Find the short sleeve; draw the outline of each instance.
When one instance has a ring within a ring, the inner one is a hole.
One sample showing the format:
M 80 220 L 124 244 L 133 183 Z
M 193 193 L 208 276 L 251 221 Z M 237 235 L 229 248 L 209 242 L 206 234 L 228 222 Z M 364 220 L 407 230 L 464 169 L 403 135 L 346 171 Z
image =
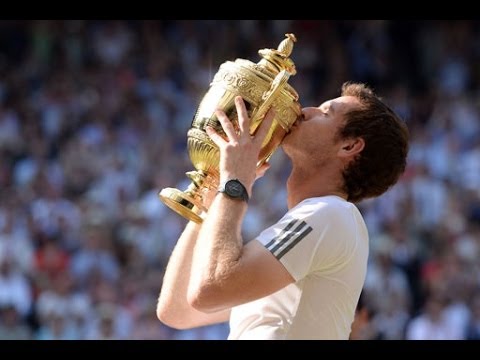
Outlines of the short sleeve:
M 350 232 L 352 227 L 345 223 L 346 214 L 348 218 L 348 211 L 325 202 L 307 201 L 296 206 L 275 224 L 265 230 L 256 239 L 281 262 L 293 278 L 297 281 L 312 273 L 325 273 L 339 268 L 345 261 L 352 247 L 348 245 L 349 239 L 356 236 Z

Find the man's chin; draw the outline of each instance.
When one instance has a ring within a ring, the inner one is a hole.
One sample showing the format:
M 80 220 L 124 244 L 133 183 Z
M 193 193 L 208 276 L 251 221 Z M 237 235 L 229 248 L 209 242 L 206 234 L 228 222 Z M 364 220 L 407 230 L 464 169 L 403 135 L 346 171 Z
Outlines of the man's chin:
M 287 133 L 283 139 L 282 144 L 282 146 L 287 143 L 291 143 L 292 139 L 292 138 L 294 131 L 289 131 L 291 132 Z
M 288 152 L 288 148 L 291 146 L 292 140 L 290 137 L 291 136 L 291 132 L 284 137 L 284 138 L 280 146 L 284 151 L 287 150 Z

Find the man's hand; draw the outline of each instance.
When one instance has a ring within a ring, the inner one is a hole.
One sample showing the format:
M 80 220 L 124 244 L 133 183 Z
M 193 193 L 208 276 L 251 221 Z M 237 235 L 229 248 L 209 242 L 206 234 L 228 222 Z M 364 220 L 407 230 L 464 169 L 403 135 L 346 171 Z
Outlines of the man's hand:
M 226 140 L 210 127 L 205 128 L 207 133 L 215 144 L 219 147 L 220 153 L 220 183 L 229 179 L 235 178 L 239 179 L 246 188 L 250 196 L 252 191 L 253 184 L 256 179 L 262 176 L 268 168 L 268 165 L 263 165 L 257 170 L 257 163 L 262 144 L 272 123 L 274 116 L 274 112 L 273 107 L 268 111 L 254 136 L 250 136 L 250 120 L 243 100 L 239 95 L 235 99 L 235 104 L 238 116 L 239 132 L 237 134 L 230 120 L 222 110 L 217 110 L 216 114 L 227 136 Z

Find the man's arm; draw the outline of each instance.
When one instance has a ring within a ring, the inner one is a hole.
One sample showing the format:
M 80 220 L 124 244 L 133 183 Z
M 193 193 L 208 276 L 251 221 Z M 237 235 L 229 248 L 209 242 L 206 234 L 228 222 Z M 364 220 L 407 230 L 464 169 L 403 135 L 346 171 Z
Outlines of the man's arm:
M 220 193 L 215 199 L 209 211 L 216 217 L 207 217 L 200 232 L 195 249 L 192 266 L 192 276 L 188 290 L 188 301 L 191 306 L 203 312 L 217 312 L 267 296 L 294 282 L 293 278 L 283 265 L 259 242 L 254 239 L 244 246 L 240 231 L 247 206 L 245 202 L 228 198 Z
M 266 296 L 295 281 L 279 261 L 257 241 L 253 241 L 244 246 L 241 234 L 241 228 L 248 204 L 242 200 L 230 198 L 224 194 L 217 194 L 210 208 L 209 213 L 203 224 L 194 250 L 191 277 L 188 289 L 187 300 L 194 308 L 206 312 L 216 312 Z M 262 143 L 273 121 L 274 113 L 270 110 L 261 123 L 254 137 L 250 136 L 249 130 L 250 122 L 245 105 L 242 99 L 238 97 L 235 100 L 238 117 L 239 132 L 237 132 L 223 111 L 218 111 L 217 116 L 227 137 L 226 139 L 221 136 L 212 128 L 207 128 L 207 133 L 220 149 L 220 182 L 230 179 L 239 179 L 250 194 L 255 180 L 257 162 Z
M 157 315 L 160 321 L 174 328 L 180 329 L 184 329 L 228 321 L 230 313 L 230 309 L 226 309 L 222 311 L 210 313 L 205 313 L 197 310 L 188 304 L 187 299 L 187 292 L 191 271 L 191 266 L 193 250 L 199 233 L 200 225 L 189 222 L 179 239 L 170 258 L 166 269 L 160 294 L 157 306 Z
M 168 263 L 163 282 L 157 306 L 157 317 L 164 323 L 174 328 L 183 329 L 201 326 L 228 321 L 230 316 L 230 309 L 226 308 L 222 311 L 206 313 L 198 310 L 191 306 L 187 300 L 187 292 L 192 276 L 192 258 L 201 226 L 193 222 L 189 222 L 177 243 Z M 205 207 L 209 208 L 216 195 L 216 191 L 207 190 L 204 194 L 203 199 L 203 203 Z M 255 170 L 255 178 L 257 179 L 263 176 L 269 167 L 269 163 L 265 163 L 259 168 Z M 215 210 L 210 209 L 209 213 L 215 213 Z

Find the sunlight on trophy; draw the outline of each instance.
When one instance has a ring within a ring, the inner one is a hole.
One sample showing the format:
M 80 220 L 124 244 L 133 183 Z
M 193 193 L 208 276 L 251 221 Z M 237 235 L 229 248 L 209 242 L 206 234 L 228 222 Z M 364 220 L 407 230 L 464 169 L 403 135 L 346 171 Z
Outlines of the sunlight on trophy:
M 277 49 L 263 49 L 258 51 L 262 58 L 257 64 L 247 60 L 239 59 L 223 63 L 214 77 L 209 89 L 201 101 L 193 119 L 191 127 L 187 134 L 187 146 L 190 159 L 196 170 L 185 173 L 191 180 L 190 185 L 183 191 L 173 188 L 164 188 L 159 194 L 160 199 L 169 207 L 184 217 L 197 223 L 201 223 L 209 210 L 203 205 L 203 196 L 206 190 L 217 190 L 219 183 L 219 149 L 210 139 L 205 130 L 206 126 L 211 126 L 220 134 L 226 137 L 221 125 L 215 114 L 216 109 L 223 109 L 232 122 L 238 132 L 238 119 L 233 98 L 239 95 L 243 98 L 249 115 L 251 119 L 250 134 L 254 134 L 270 107 L 275 108 L 275 118 L 262 145 L 257 167 L 267 161 L 281 143 L 284 137 L 301 114 L 301 108 L 298 102 L 298 94 L 287 82 L 290 76 L 296 73 L 294 62 L 289 58 L 296 40 L 294 34 L 286 34 L 286 38 L 280 44 Z

